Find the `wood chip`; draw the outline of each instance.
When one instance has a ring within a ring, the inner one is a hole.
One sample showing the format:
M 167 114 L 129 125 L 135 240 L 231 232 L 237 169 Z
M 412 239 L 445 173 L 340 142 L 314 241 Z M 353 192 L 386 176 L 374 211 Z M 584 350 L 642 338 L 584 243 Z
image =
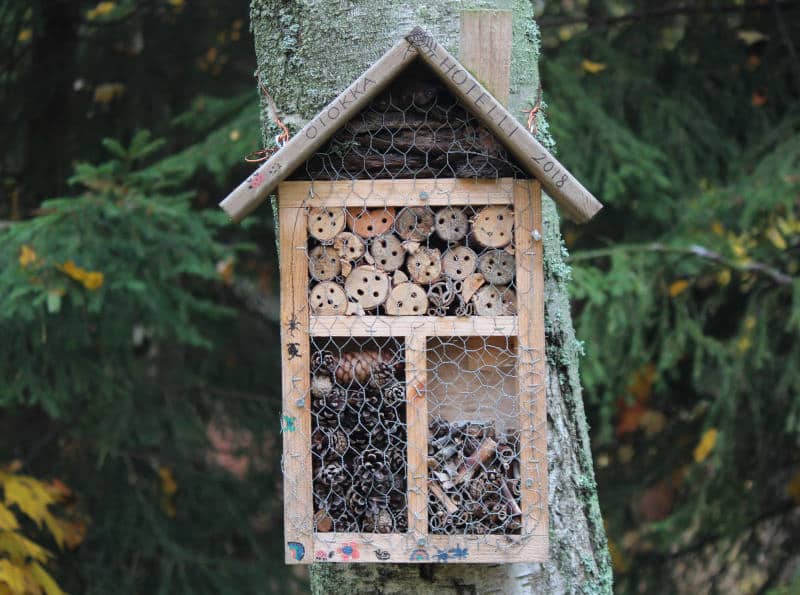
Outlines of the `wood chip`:
M 405 240 L 423 241 L 429 237 L 433 231 L 434 227 L 434 213 L 429 207 L 408 207 L 402 209 L 398 215 L 395 222 L 395 229 L 401 238 Z
M 442 267 L 444 275 L 454 280 L 462 280 L 474 272 L 476 268 L 478 258 L 475 252 L 467 246 L 456 246 L 446 251 L 442 258 Z
M 466 277 L 462 282 L 462 298 L 464 303 L 469 303 L 472 298 L 475 294 L 485 283 L 485 279 L 481 273 L 474 273 Z
M 380 209 L 372 209 L 350 208 L 347 211 L 347 225 L 353 232 L 363 238 L 371 238 L 385 233 L 391 229 L 394 223 L 395 213 L 394 207 L 387 207 Z
M 389 295 L 390 283 L 388 275 L 384 272 L 372 266 L 359 266 L 352 271 L 345 281 L 345 293 L 350 300 L 356 302 L 366 311 L 373 310 L 383 303 Z
M 456 242 L 461 240 L 466 236 L 468 229 L 468 222 L 467 217 L 462 209 L 450 207 L 446 207 L 436 212 L 435 219 L 435 228 L 438 235 L 444 240 L 450 242 Z
M 336 237 L 333 244 L 335 250 L 341 259 L 352 261 L 357 260 L 363 256 L 365 252 L 365 245 L 363 240 L 358 236 L 350 232 L 341 232 Z
M 346 314 L 347 306 L 347 300 L 344 289 L 336 283 L 331 281 L 316 284 L 310 291 L 309 298 L 309 302 L 312 312 L 317 315 L 342 315 Z
M 503 250 L 490 250 L 481 255 L 478 261 L 478 270 L 481 272 L 488 283 L 496 285 L 506 285 L 510 284 L 514 277 L 516 264 L 514 256 Z
M 420 248 L 417 252 L 408 256 L 406 263 L 407 269 L 410 276 L 415 282 L 422 284 L 429 284 L 438 280 L 441 275 L 442 269 L 441 256 L 438 249 L 424 248 Z
M 385 308 L 388 315 L 399 316 L 422 316 L 426 314 L 428 306 L 428 300 L 425 289 L 414 283 L 406 282 L 399 285 L 393 288 L 386 302 Z
M 320 245 L 316 247 L 309 252 L 309 271 L 312 277 L 318 281 L 330 281 L 340 273 L 341 269 L 340 261 L 335 251 L 332 247 Z
M 480 316 L 506 316 L 516 314 L 516 294 L 511 288 L 487 285 L 477 291 L 473 298 L 476 314 Z
M 479 211 L 473 219 L 472 236 L 480 245 L 490 248 L 502 248 L 511 242 L 513 238 L 513 223 L 514 217 L 513 212 L 510 208 L 502 206 L 489 206 Z
M 393 271 L 401 267 L 405 259 L 405 253 L 402 243 L 399 238 L 390 233 L 386 233 L 377 237 L 372 240 L 370 248 L 370 253 L 374 260 L 374 264 L 380 269 L 389 272 Z
M 332 241 L 345 227 L 345 213 L 343 209 L 314 208 L 309 211 L 307 221 L 309 235 L 321 242 L 328 243 Z

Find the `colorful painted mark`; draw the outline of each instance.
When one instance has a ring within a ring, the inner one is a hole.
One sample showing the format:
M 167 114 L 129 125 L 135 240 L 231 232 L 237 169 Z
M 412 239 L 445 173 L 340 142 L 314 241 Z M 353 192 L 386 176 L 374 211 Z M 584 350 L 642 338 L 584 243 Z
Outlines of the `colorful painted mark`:
M 465 560 L 469 556 L 469 552 L 467 548 L 463 548 L 460 546 L 450 549 L 449 552 L 453 559 Z
M 344 543 L 337 551 L 341 554 L 343 560 L 347 561 L 359 559 L 360 555 L 358 548 L 358 544 L 354 542 Z
M 283 415 L 281 419 L 281 433 L 288 432 L 295 432 L 296 428 L 296 417 L 293 416 Z
M 315 561 L 327 561 L 333 558 L 336 552 L 332 551 L 317 550 L 315 553 Z
M 390 557 L 390 552 L 380 549 L 375 549 L 374 552 L 377 559 L 380 560 L 384 561 L 389 559 Z
M 410 558 L 411 561 L 426 561 L 430 559 L 429 555 L 424 547 L 418 547 L 411 551 Z
M 300 561 L 304 558 L 305 553 L 305 549 L 302 543 L 290 541 L 286 543 L 288 547 L 292 552 L 293 556 L 295 560 Z

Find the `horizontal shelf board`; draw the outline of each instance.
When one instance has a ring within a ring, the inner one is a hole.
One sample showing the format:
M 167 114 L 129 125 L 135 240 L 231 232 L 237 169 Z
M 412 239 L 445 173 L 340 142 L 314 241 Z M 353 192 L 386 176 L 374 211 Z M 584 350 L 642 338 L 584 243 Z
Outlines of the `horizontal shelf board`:
M 399 336 L 409 336 L 416 333 L 432 336 L 514 336 L 518 334 L 517 316 L 486 317 L 480 316 L 467 317 L 389 316 L 312 316 L 309 323 L 309 335 L 318 337 Z
M 539 562 L 548 559 L 548 534 L 509 535 L 423 535 L 413 532 L 402 534 L 335 533 L 315 533 L 313 537 L 314 552 L 306 552 L 302 561 L 290 560 L 290 563 L 332 562 L 369 563 L 383 562 L 390 563 L 484 563 Z
M 440 179 L 314 181 L 297 181 L 283 182 L 279 187 L 279 205 L 283 208 L 334 206 L 341 207 L 427 206 L 432 207 L 454 205 L 504 205 L 513 203 L 513 191 L 515 180 L 511 178 L 481 179 L 448 178 Z

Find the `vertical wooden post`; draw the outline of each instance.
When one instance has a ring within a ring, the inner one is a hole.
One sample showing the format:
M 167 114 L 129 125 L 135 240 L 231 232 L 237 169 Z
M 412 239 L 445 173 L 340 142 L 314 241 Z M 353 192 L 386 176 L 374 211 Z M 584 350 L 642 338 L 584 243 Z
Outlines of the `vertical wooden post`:
M 313 554 L 313 510 L 311 432 L 309 315 L 307 303 L 308 264 L 306 210 L 301 208 L 279 208 L 280 246 L 281 302 L 280 317 L 282 373 L 282 409 L 281 426 L 283 435 L 284 523 L 286 546 L 285 555 L 287 563 L 296 563 Z
M 523 513 L 522 535 L 544 536 L 545 542 L 548 535 L 547 514 L 547 458 L 545 374 L 544 291 L 543 274 L 541 188 L 539 182 L 518 180 L 515 184 L 514 199 L 516 266 L 519 341 L 518 384 L 520 408 L 520 422 L 521 506 Z
M 512 26 L 512 12 L 508 10 L 476 10 L 461 12 L 461 23 L 459 60 L 500 103 L 507 106 L 509 97 L 511 64 Z
M 427 378 L 427 338 L 423 332 L 417 332 L 407 335 L 405 348 L 406 358 L 406 385 L 407 403 L 406 407 L 408 443 L 408 487 L 409 531 L 416 538 L 425 537 L 428 532 L 428 478 L 427 455 L 428 439 L 427 435 L 428 425 L 427 394 L 426 390 Z

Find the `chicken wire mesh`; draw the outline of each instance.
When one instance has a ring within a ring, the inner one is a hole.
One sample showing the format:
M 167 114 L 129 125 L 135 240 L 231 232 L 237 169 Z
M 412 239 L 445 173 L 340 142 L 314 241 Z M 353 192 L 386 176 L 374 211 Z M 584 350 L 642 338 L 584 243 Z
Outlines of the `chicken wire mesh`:
M 516 224 L 533 214 L 515 211 L 513 178 L 528 178 L 495 138 L 427 69 L 414 67 L 346 124 L 291 177 L 311 182 L 300 210 L 306 230 L 307 306 L 312 332 L 309 367 L 311 469 L 299 470 L 312 476 L 313 532 L 334 547 L 336 533 L 359 534 L 370 544 L 369 534 L 438 535 L 479 539 L 483 536 L 540 534 L 546 499 L 542 478 L 530 472 L 547 459 L 545 452 L 533 448 L 532 432 L 544 430 L 531 413 L 545 379 L 528 364 L 542 359 L 541 351 L 519 343 L 518 304 L 531 298 L 531 282 L 519 283 L 518 274 L 531 275 L 531 252 L 517 253 Z M 459 187 L 458 178 L 509 180 L 484 192 L 480 185 L 467 199 L 449 200 Z M 409 408 L 415 389 L 427 407 L 421 433 L 411 432 Z M 354 559 L 351 543 L 346 549 L 315 552 L 316 559 Z M 422 353 L 414 353 L 405 340 L 411 334 L 423 334 Z M 456 333 L 437 330 L 437 322 L 458 321 Z M 412 507 L 413 493 L 427 493 L 421 504 Z M 386 186 L 386 180 L 412 179 L 403 186 Z M 413 180 L 429 180 L 418 192 Z M 525 487 L 536 496 L 523 502 Z M 378 561 L 389 553 L 377 548 Z M 349 181 L 332 188 L 328 181 Z

